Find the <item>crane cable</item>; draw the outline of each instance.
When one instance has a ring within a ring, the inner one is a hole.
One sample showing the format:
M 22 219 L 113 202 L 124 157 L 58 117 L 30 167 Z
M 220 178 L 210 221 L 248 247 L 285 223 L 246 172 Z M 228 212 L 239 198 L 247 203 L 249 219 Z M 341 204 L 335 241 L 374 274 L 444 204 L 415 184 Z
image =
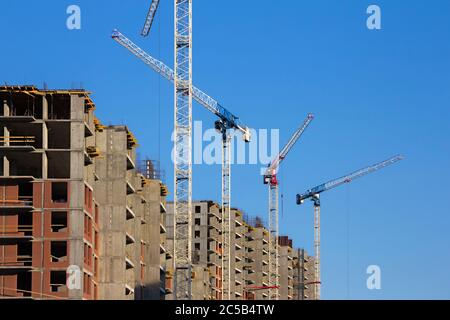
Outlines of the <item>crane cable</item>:
M 282 183 L 280 188 L 281 200 L 281 217 L 283 220 L 284 216 L 284 181 L 284 172 L 281 167 L 280 169 L 279 167 L 279 171 L 281 178 Z

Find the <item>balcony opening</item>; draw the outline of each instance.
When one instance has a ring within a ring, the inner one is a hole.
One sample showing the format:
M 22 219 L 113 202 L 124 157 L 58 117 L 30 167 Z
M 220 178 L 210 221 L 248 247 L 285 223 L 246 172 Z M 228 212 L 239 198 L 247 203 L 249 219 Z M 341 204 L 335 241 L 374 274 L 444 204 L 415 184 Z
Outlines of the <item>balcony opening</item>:
M 192 262 L 193 264 L 197 264 L 200 263 L 200 253 L 198 249 L 195 249 L 192 256 Z
M 85 214 L 84 217 L 84 236 L 88 238 L 90 238 L 92 234 L 92 220 L 89 216 Z
M 131 296 L 134 292 L 131 288 L 127 287 L 125 289 L 125 295 L 127 296 Z
M 47 99 L 48 101 L 48 115 L 49 119 L 55 120 L 59 120 L 70 119 L 71 99 L 71 95 L 49 95 Z
M 70 122 L 50 122 L 47 124 L 48 132 L 48 149 L 70 149 L 71 141 L 71 126 Z
M 53 182 L 52 185 L 52 201 L 58 203 L 67 203 L 68 199 L 68 183 L 66 182 Z
M 91 266 L 92 262 L 92 256 L 93 258 L 92 250 L 92 246 L 91 248 L 88 244 L 84 243 L 84 262 L 87 266 Z
M 25 156 L 21 153 L 12 153 L 7 156 L 9 163 L 9 176 L 32 176 L 36 178 L 42 178 L 42 155 L 38 153 L 34 154 L 35 153 L 29 153 Z
M 51 228 L 52 232 L 67 232 L 68 225 L 67 218 L 67 212 L 63 212 L 55 211 L 51 213 Z
M 91 294 L 91 276 L 85 273 L 84 272 L 83 279 L 84 284 L 83 287 L 83 293 L 89 295 Z
M 31 240 L 26 242 L 19 242 L 17 246 L 17 261 L 23 264 L 23 266 L 31 266 L 32 264 L 32 244 Z
M 12 123 L 8 124 L 7 128 L 10 133 L 6 136 L 2 136 L 1 140 L 5 146 L 26 147 L 33 147 L 39 149 L 43 147 L 43 136 L 42 127 L 40 124 L 30 123 L 25 123 L 22 122 L 18 123 Z M 2 132 L 3 134 L 3 127 Z
M 30 272 L 21 272 L 17 274 L 17 287 L 18 293 L 25 297 L 29 297 L 31 296 L 32 284 L 32 273 Z
M 51 249 L 50 247 L 51 253 L 51 262 L 63 262 L 67 261 L 67 242 L 65 241 L 51 241 Z
M 9 115 L 3 113 L 3 108 L 1 108 L 2 112 L 2 116 L 24 116 L 33 117 L 37 119 L 42 119 L 42 97 L 38 96 L 32 96 L 23 92 L 17 93 L 10 93 L 7 98 L 4 94 L 1 100 L 6 100 L 7 104 L 9 107 Z
M 66 271 L 50 271 L 50 291 L 56 293 L 61 292 L 65 292 L 66 290 L 66 281 L 67 277 L 66 275 Z
M 70 178 L 70 163 L 71 165 L 70 156 L 70 152 L 64 151 L 47 151 L 48 169 L 48 178 L 52 179 L 66 179 Z
M 24 232 L 22 233 L 26 236 L 32 236 L 33 230 L 33 224 L 32 220 L 33 220 L 32 214 L 19 214 L 18 217 L 18 222 L 19 232 Z
M 33 183 L 29 182 L 25 182 L 23 183 L 19 183 L 18 186 L 18 196 L 19 200 L 24 202 L 25 205 L 32 205 L 33 203 Z

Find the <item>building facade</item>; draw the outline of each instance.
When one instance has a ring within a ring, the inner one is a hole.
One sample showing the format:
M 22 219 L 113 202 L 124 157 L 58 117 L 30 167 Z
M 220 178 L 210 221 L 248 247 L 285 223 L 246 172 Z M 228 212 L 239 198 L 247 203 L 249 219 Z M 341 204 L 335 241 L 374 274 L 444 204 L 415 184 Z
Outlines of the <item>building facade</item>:
M 95 105 L 86 90 L 40 90 L 33 86 L 2 86 L 0 90 L 1 115 L 0 120 L 2 134 L 0 143 L 0 297 L 5 298 L 53 299 L 124 299 L 165 298 L 165 255 L 161 256 L 160 252 L 165 250 L 164 206 L 167 189 L 160 181 L 148 178 L 136 168 L 136 141 L 130 131 L 124 126 L 103 126 L 94 115 Z

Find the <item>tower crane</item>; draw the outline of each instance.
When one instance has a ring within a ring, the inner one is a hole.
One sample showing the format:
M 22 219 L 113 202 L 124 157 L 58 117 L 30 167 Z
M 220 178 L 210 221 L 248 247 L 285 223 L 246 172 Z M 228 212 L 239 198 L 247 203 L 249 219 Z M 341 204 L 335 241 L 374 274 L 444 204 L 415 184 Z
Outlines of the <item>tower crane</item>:
M 175 267 L 174 274 L 174 296 L 176 300 L 190 300 L 192 296 L 192 191 L 192 97 L 193 93 L 192 74 L 192 0 L 174 0 L 174 121 L 174 151 L 173 155 L 174 167 L 174 263 Z
M 152 0 L 151 4 L 150 5 L 148 13 L 146 18 L 145 23 L 141 32 L 141 35 L 145 37 L 148 36 L 149 33 L 157 10 L 159 5 L 160 0 Z
M 222 299 L 231 300 L 231 252 L 230 248 L 231 238 L 231 218 L 231 150 L 232 130 L 236 130 L 242 133 L 243 141 L 250 142 L 251 138 L 250 129 L 240 122 L 239 118 L 226 109 L 210 96 L 194 86 L 192 86 L 192 97 L 205 108 L 217 116 L 219 120 L 215 122 L 215 128 L 221 133 L 222 139 Z M 132 53 L 151 68 L 169 81 L 174 82 L 174 71 L 162 62 L 154 58 L 140 48 L 116 29 L 112 34 L 112 38 Z
M 279 277 L 278 268 L 278 236 L 279 232 L 278 221 L 278 189 L 279 183 L 277 179 L 277 173 L 279 166 L 314 118 L 313 114 L 309 113 L 302 124 L 294 133 L 288 142 L 278 155 L 272 161 L 264 174 L 264 184 L 269 185 L 269 246 L 269 295 L 270 299 L 278 300 Z
M 331 181 L 327 182 L 308 190 L 301 194 L 297 194 L 296 199 L 297 205 L 303 204 L 306 199 L 313 201 L 314 209 L 314 247 L 315 251 L 314 268 L 315 278 L 313 283 L 314 285 L 315 299 L 320 300 L 320 288 L 321 284 L 320 267 L 320 194 L 324 192 L 350 182 L 356 179 L 395 163 L 403 159 L 402 155 L 397 155 L 384 161 L 361 169 L 349 174 Z

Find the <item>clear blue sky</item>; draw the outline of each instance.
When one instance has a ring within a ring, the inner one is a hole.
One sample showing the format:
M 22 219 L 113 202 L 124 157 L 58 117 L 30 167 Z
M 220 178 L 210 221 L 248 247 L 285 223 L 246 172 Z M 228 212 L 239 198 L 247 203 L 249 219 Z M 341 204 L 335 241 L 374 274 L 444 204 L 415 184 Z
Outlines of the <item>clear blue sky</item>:
M 283 164 L 280 178 L 284 195 L 284 210 L 279 229 L 294 238 L 294 244 L 312 252 L 313 232 L 313 209 L 310 202 L 299 208 L 295 203 L 295 194 L 330 179 L 398 153 L 407 157 L 400 163 L 322 195 L 322 255 L 323 299 L 450 299 L 450 186 L 450 127 L 448 123 L 450 118 L 450 2 L 445 0 L 424 1 L 374 0 L 255 1 L 218 1 L 194 0 L 194 83 L 214 97 L 254 128 L 279 128 L 283 144 L 309 111 L 317 117 Z M 60 1 L 2 1 L 0 81 L 12 84 L 34 84 L 40 87 L 44 81 L 51 88 L 83 87 L 94 92 L 98 115 L 105 124 L 127 124 L 139 139 L 142 155 L 161 160 L 167 172 L 168 184 L 172 187 L 171 143 L 170 139 L 173 123 L 172 86 L 109 38 L 111 30 L 116 27 L 148 51 L 173 67 L 173 1 L 163 0 L 149 39 L 141 39 L 139 34 L 150 0 Z M 267 189 L 262 183 L 258 166 L 245 165 L 233 167 L 233 204 L 252 215 L 267 215 Z M 194 166 L 194 198 L 220 200 L 220 166 Z M 366 27 L 366 9 L 369 4 L 378 4 L 382 10 L 382 31 L 369 31 Z M 366 267 L 373 263 L 382 268 L 382 290 L 370 292 L 366 287 Z M 71 4 L 80 4 L 82 12 L 82 30 L 71 31 L 66 28 L 66 7 Z M 204 121 L 204 126 L 212 125 L 214 118 L 195 103 L 193 118 Z

